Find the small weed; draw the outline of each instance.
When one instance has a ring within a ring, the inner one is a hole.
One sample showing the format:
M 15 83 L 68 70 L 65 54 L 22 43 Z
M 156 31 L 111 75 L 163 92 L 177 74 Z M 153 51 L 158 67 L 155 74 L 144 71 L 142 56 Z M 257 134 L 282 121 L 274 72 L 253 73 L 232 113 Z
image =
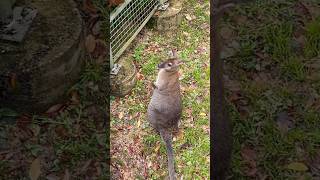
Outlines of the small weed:
M 0 172 L 6 172 L 9 168 L 9 163 L 7 161 L 1 160 L 0 163 Z
M 95 64 L 87 64 L 87 66 L 84 71 L 82 75 L 81 76 L 81 80 L 85 82 L 87 81 L 91 81 L 95 82 L 101 79 L 101 76 L 102 72 L 101 74 L 102 69 L 101 67 Z
M 319 123 L 320 114 L 316 109 L 318 105 L 313 105 L 305 106 L 309 98 L 307 93 L 301 93 L 300 89 L 313 89 L 320 93 L 320 88 L 319 83 L 315 82 L 310 85 L 309 81 L 306 78 L 308 70 L 305 64 L 309 59 L 308 58 L 319 56 L 319 35 L 320 27 L 319 18 L 306 24 L 306 37 L 307 41 L 304 50 L 304 54 L 297 54 L 301 52 L 294 52 L 292 43 L 294 28 L 292 21 L 297 22 L 295 6 L 296 0 L 292 0 L 268 1 L 260 0 L 251 3 L 240 5 L 232 12 L 228 13 L 237 19 L 237 16 L 245 16 L 246 21 L 241 23 L 228 19 L 224 22 L 234 26 L 238 34 L 237 40 L 240 42 L 240 50 L 236 56 L 226 63 L 226 74 L 241 82 L 241 87 L 245 87 L 239 91 L 248 99 L 248 116 L 244 119 L 238 109 L 239 104 L 229 103 L 227 108 L 233 124 L 233 133 L 234 141 L 233 145 L 232 168 L 230 173 L 231 179 L 250 179 L 248 173 L 253 172 L 250 170 L 258 170 L 252 179 L 260 179 L 259 175 L 263 174 L 268 179 L 297 179 L 303 177 L 303 179 L 313 179 L 304 172 L 295 172 L 286 168 L 289 163 L 297 161 L 304 161 L 306 157 L 301 154 L 301 150 L 307 154 L 316 153 L 319 149 L 320 136 L 319 129 Z M 286 132 L 282 132 L 278 127 L 278 113 L 286 111 L 289 115 L 289 119 L 294 125 Z M 255 57 L 256 52 L 265 55 L 261 62 L 272 60 L 276 63 L 272 63 L 271 68 L 264 68 L 258 73 L 252 71 L 255 67 L 257 57 Z M 253 161 L 257 164 L 255 168 L 249 166 L 246 157 L 243 157 L 241 149 L 249 145 L 252 147 L 255 153 L 258 158 Z M 251 76 L 262 75 L 262 79 L 252 81 Z
M 304 66 L 303 62 L 296 57 L 293 57 L 281 63 L 281 71 L 284 77 L 290 80 L 303 81 L 305 78 L 306 74 L 306 70 Z
M 304 50 L 304 54 L 308 57 L 314 57 L 320 54 L 320 16 L 313 21 L 307 24 L 306 29 L 306 34 L 307 42 Z
M 269 54 L 271 54 L 274 60 L 278 62 L 284 61 L 284 60 L 289 58 L 291 56 L 292 52 L 290 44 L 291 36 L 292 36 L 293 28 L 291 24 L 287 23 L 284 24 L 271 26 L 270 24 L 268 28 L 267 28 L 264 34 L 265 41 L 267 46 L 267 50 Z
M 306 109 L 305 112 L 305 113 L 303 118 L 306 125 L 305 124 L 306 128 L 307 129 L 308 129 L 316 127 L 319 125 L 320 114 L 315 110 Z
M 143 56 L 144 48 L 145 48 L 144 45 L 139 45 L 134 51 L 133 57 L 136 61 L 140 61 L 141 59 L 142 54 Z
M 236 60 L 239 67 L 248 70 L 255 70 L 256 68 L 256 63 L 257 65 L 256 59 L 254 54 L 255 46 L 256 48 L 255 42 L 248 40 L 241 43 L 240 44 L 240 48 L 238 56 Z
M 150 76 L 150 75 L 154 74 L 155 71 L 158 63 L 160 62 L 160 58 L 159 57 L 154 55 L 150 55 L 150 57 L 146 59 L 148 59 L 148 60 L 142 67 L 142 73 L 143 73 Z

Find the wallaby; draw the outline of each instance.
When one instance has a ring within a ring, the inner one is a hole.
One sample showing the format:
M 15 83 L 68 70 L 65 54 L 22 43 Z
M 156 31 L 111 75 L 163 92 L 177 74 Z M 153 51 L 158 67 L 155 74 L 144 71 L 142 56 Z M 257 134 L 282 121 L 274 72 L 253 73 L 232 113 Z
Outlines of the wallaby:
M 180 92 L 179 74 L 178 73 L 179 67 L 183 62 L 176 58 L 172 58 L 158 65 L 158 74 L 157 79 L 154 85 L 154 89 L 152 97 L 150 102 L 148 106 L 148 119 L 152 127 L 156 129 L 165 143 L 167 151 L 168 160 L 169 178 L 171 180 L 175 180 L 174 156 L 172 144 L 172 130 L 178 131 L 178 123 L 180 119 L 182 111 L 182 102 Z

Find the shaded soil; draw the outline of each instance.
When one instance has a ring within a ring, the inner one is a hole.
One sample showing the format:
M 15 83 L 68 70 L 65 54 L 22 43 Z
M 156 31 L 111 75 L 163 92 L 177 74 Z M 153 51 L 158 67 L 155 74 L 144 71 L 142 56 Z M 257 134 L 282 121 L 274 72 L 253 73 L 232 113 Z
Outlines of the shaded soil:
M 227 91 L 228 109 L 233 122 L 234 150 L 230 175 L 230 179 L 319 179 L 319 160 L 320 142 L 319 135 L 320 105 L 319 66 L 319 50 L 320 40 L 319 17 L 320 5 L 318 1 L 291 0 L 289 1 L 262 1 L 243 4 L 227 12 L 221 25 L 221 35 L 224 41 L 223 57 L 225 62 L 225 83 Z

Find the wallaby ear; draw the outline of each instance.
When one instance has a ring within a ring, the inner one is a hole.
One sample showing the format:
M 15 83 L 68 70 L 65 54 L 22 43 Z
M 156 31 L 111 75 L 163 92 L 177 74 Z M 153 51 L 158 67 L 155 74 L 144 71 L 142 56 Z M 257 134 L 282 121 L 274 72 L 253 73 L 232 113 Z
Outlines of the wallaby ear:
M 172 50 L 168 52 L 168 54 L 169 58 L 167 59 L 174 59 L 178 58 L 177 54 L 177 50 L 174 48 L 175 49 L 170 49 Z
M 172 49 L 172 57 L 174 58 L 178 58 L 177 55 L 177 50 L 176 49 Z

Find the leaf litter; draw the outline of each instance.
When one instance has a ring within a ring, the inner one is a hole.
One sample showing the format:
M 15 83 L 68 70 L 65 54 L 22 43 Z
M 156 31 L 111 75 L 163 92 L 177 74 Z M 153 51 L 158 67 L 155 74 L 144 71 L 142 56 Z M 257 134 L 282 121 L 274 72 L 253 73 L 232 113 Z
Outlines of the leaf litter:
M 106 136 L 101 128 L 103 124 L 99 108 L 87 108 L 93 106 L 85 86 L 83 89 L 71 89 L 69 94 L 70 98 L 68 102 L 54 105 L 41 114 L 37 115 L 15 113 L 10 111 L 0 110 L 0 118 L 5 117 L 11 117 L 15 119 L 15 124 L 0 124 L 0 128 L 6 128 L 6 140 L 9 144 L 4 150 L 0 148 L 0 160 L 3 162 L 0 166 L 0 179 L 21 179 L 28 176 L 31 180 L 38 179 L 75 179 L 74 175 L 77 174 L 77 178 L 85 179 L 92 178 L 106 178 L 106 160 L 107 152 L 100 149 L 105 148 L 106 139 L 102 134 Z M 99 43 L 101 36 L 99 29 L 98 12 L 91 1 L 86 0 L 84 1 L 78 1 L 80 9 L 88 15 L 84 19 L 88 28 L 92 28 L 92 34 L 88 35 L 86 44 L 88 51 L 96 57 L 102 57 L 106 55 L 106 50 Z M 14 78 L 11 85 L 15 86 Z M 98 138 L 97 142 L 91 139 Z M 98 41 L 98 46 L 93 42 Z M 104 165 L 105 169 L 101 169 Z
M 305 57 L 303 52 L 308 46 L 308 31 L 306 25 L 315 19 L 319 18 L 319 3 L 312 1 L 299 0 L 290 2 L 265 2 L 245 4 L 240 5 L 233 10 L 228 12 L 228 17 L 222 21 L 222 27 L 232 27 L 236 31 L 231 33 L 230 29 L 224 28 L 221 35 L 226 42 L 225 47 L 230 47 L 232 41 L 242 41 L 254 43 L 255 48 L 249 51 L 260 66 L 250 70 L 234 62 L 242 58 L 232 49 L 224 49 L 225 70 L 224 80 L 227 93 L 228 107 L 236 107 L 228 109 L 233 120 L 234 136 L 234 153 L 231 174 L 233 179 L 242 179 L 248 176 L 254 179 L 269 179 L 275 177 L 282 179 L 294 178 L 299 179 L 318 179 L 319 175 L 319 161 L 317 161 L 319 152 L 319 142 L 319 126 L 319 91 L 318 60 L 319 55 L 309 58 Z M 286 79 L 279 69 L 279 62 L 274 62 L 265 42 L 266 36 L 265 31 L 269 23 L 285 23 L 289 18 L 294 28 L 290 40 L 290 56 L 297 56 L 306 69 L 307 75 L 304 80 L 299 82 L 293 79 Z M 248 59 L 239 63 L 247 63 Z M 243 108 L 247 114 L 242 114 Z

